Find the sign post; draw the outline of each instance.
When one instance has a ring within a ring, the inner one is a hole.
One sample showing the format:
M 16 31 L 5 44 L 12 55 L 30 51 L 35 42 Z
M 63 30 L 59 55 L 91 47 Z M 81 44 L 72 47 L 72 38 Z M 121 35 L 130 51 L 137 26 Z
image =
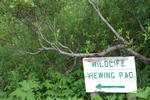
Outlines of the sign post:
M 135 62 L 135 58 L 132 56 L 128 57 L 103 57 L 87 58 L 83 58 L 83 62 L 84 72 L 85 82 L 86 92 L 98 92 L 115 93 L 136 93 L 137 89 L 137 82 L 136 73 Z

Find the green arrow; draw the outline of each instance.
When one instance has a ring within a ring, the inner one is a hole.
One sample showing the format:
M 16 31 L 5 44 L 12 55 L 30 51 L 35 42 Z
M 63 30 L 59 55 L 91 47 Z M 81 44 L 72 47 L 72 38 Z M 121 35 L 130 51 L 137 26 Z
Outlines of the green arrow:
M 105 88 L 125 88 L 125 86 L 103 86 L 100 84 L 96 85 L 97 90 L 98 89 Z

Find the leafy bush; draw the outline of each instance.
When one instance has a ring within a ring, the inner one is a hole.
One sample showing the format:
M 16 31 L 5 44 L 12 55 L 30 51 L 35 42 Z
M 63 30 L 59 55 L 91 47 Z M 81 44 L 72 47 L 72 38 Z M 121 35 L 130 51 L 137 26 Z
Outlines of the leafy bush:
M 61 55 L 54 51 L 46 51 L 34 56 L 24 54 L 28 51 L 37 51 L 40 45 L 39 42 L 41 42 L 46 46 L 50 46 L 43 41 L 39 37 L 37 26 L 39 27 L 39 29 L 43 34 L 46 39 L 55 43 L 59 41 L 63 44 L 68 46 L 75 52 L 88 53 L 93 52 L 97 52 L 101 51 L 106 48 L 116 44 L 120 44 L 120 42 L 117 38 L 112 35 L 112 33 L 102 22 L 86 0 L 1 0 L 0 3 L 0 68 L 0 100 L 90 100 L 91 98 L 90 93 L 85 93 L 84 78 L 81 59 L 82 58 L 78 58 L 72 72 L 68 74 L 63 74 L 67 71 L 72 67 L 74 62 L 74 58 Z M 150 11 L 150 0 L 111 0 L 111 2 L 108 0 L 95 0 L 101 9 L 104 16 L 111 24 L 128 42 L 129 47 L 147 57 L 150 57 L 150 34 L 150 17 L 149 19 Z M 150 96 L 150 81 L 149 77 L 150 73 L 150 65 L 143 63 L 136 59 L 137 72 L 138 80 L 138 93 L 126 95 L 127 94 L 112 94 L 100 93 L 94 100 L 125 100 L 129 97 L 135 97 L 141 100 L 149 100 Z M 110 53 L 106 56 L 129 56 L 129 54 L 123 50 Z M 53 25 L 55 29 L 52 33 L 50 30 L 49 24 Z

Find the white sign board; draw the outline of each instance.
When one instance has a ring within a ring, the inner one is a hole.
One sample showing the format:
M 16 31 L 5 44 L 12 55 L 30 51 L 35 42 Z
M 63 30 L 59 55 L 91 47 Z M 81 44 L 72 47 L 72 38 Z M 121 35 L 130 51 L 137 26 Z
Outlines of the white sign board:
M 84 75 L 85 79 L 86 92 L 100 92 L 117 93 L 135 93 L 137 90 L 137 84 L 136 73 L 135 62 L 135 58 L 131 56 L 132 57 L 105 57 L 87 58 L 83 58 Z

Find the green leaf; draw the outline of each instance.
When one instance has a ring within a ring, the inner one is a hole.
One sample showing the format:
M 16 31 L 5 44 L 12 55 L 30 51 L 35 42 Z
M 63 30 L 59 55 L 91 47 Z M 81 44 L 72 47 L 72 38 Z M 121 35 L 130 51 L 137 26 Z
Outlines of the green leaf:
M 103 100 L 103 98 L 102 97 L 97 95 L 94 100 Z

